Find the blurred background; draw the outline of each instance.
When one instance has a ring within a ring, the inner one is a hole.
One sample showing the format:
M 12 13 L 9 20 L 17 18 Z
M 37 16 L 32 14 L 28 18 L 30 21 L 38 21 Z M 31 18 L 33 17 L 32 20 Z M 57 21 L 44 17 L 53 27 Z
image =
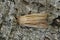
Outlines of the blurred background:
M 23 27 L 17 23 L 16 16 L 19 16 L 28 14 L 29 12 L 34 13 L 39 13 L 37 12 L 41 13 L 39 12 L 47 11 L 49 14 L 48 20 L 48 24 L 50 24 L 54 21 L 52 20 L 56 18 L 59 16 L 60 16 L 60 0 L 0 0 L 0 40 L 60 40 L 60 27 L 59 29 L 56 25 L 56 27 L 49 25 L 47 29 L 43 28 L 44 29 L 40 28 L 35 28 L 29 27 L 25 26 L 27 27 Z

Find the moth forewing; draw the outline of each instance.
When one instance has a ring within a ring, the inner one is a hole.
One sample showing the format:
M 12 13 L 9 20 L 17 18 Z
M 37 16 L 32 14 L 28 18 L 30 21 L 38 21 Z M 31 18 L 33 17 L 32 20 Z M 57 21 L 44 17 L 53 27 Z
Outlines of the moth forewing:
M 30 14 L 18 17 L 18 21 L 20 25 L 21 24 L 24 26 L 33 27 L 40 28 L 38 27 L 43 28 L 47 28 L 48 24 L 47 26 L 47 19 L 46 21 L 48 14 L 46 13 L 43 14 L 43 13 L 36 14 L 38 13 L 35 14 Z

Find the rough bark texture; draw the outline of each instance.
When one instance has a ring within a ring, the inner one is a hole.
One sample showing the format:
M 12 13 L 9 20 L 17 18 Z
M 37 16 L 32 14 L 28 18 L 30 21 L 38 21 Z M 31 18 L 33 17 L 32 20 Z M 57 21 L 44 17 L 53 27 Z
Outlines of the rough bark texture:
M 48 1 L 44 0 L 0 0 L 0 40 L 60 40 L 60 28 L 51 26 L 52 25 L 49 25 L 47 29 L 35 28 L 23 27 L 19 25 L 18 24 L 15 17 L 18 16 L 25 15 L 29 13 L 29 12 L 34 13 L 36 13 L 46 11 L 49 12 L 48 24 L 50 24 L 51 24 L 53 19 L 59 16 L 60 16 L 60 0 L 46 0 Z M 47 10 L 48 10 L 49 11 L 47 11 Z

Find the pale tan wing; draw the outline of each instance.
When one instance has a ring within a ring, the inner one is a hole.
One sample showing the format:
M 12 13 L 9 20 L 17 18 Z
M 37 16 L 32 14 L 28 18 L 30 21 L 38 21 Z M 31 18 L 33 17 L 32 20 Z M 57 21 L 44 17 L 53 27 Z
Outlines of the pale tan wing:
M 28 26 L 35 27 L 39 26 L 40 27 L 41 26 L 45 28 L 47 27 L 47 20 L 46 22 L 47 16 L 49 14 L 45 13 L 38 13 L 40 14 L 35 13 L 37 14 L 32 14 L 21 16 L 18 18 L 19 24 L 21 24 L 25 26 L 27 25 Z

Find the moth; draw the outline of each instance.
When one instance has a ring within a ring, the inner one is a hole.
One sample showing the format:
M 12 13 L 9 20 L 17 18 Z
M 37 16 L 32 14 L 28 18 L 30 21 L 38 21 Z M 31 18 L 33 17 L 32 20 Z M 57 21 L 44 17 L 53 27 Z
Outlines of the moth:
M 48 13 L 42 12 L 40 13 L 36 13 L 28 14 L 23 16 L 19 16 L 18 15 L 17 20 L 19 24 L 19 25 L 31 27 L 42 28 L 47 28 L 48 23 L 47 25 L 47 19 Z

